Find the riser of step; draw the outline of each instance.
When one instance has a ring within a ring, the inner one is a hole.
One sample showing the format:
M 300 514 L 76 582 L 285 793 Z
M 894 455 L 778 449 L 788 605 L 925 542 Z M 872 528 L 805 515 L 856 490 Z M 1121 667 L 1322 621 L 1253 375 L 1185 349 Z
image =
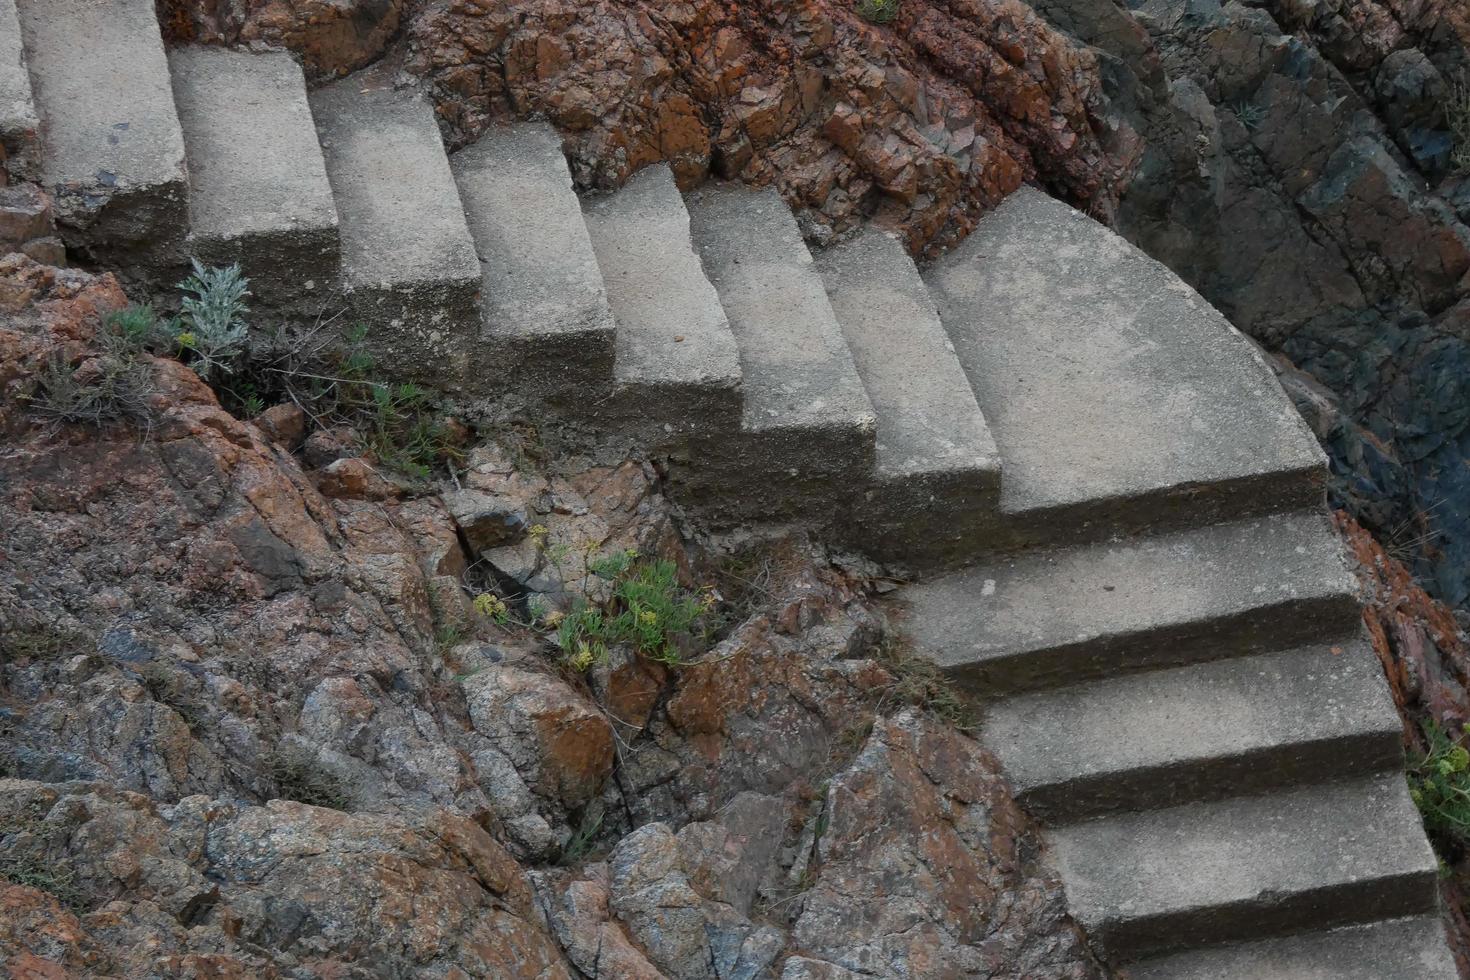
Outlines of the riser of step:
M 1111 532 L 1194 524 L 1321 502 L 1325 457 L 1258 351 L 1176 275 L 1100 225 L 1040 192 L 1024 187 L 985 217 L 965 242 L 935 263 L 925 276 L 1006 466 L 1001 498 L 1009 547 L 1105 538 Z
M 739 348 L 744 399 L 741 433 L 692 440 L 687 460 L 698 463 L 676 476 L 687 501 L 701 507 L 705 519 L 716 526 L 752 519 L 826 519 L 867 482 L 874 464 L 875 418 L 821 280 L 790 211 L 775 190 L 711 184 L 688 198 L 692 235 L 706 274 L 718 295 Z
M 1075 918 L 1115 962 L 1192 947 L 1430 912 L 1436 905 L 1437 860 L 1424 837 L 1401 771 L 1370 778 L 1311 786 L 1291 791 L 1105 818 L 1055 829 L 1046 833 Z
M 983 740 L 999 757 L 1020 801 L 1035 815 L 1050 822 L 1074 821 L 1110 812 L 1155 808 L 1402 768 L 1401 725 L 1373 651 L 1356 635 L 1333 643 L 1109 679 L 1000 701 L 987 711 Z
M 151 261 L 175 257 L 187 225 L 187 184 L 183 138 L 174 105 L 168 68 L 152 0 L 18 0 L 19 21 L 43 132 L 42 178 L 54 196 L 58 220 L 69 243 L 112 261 Z
M 187 248 L 191 255 L 211 265 L 239 262 L 251 281 L 251 292 L 260 301 L 279 303 L 312 296 L 322 299 L 337 277 L 339 262 L 338 220 L 300 68 L 286 52 L 246 53 L 215 47 L 188 47 L 169 53 L 175 100 L 185 138 L 190 180 L 190 231 Z
M 0 0 L 0 165 L 15 178 L 30 179 L 39 175 L 40 153 L 39 121 L 33 100 L 16 8 L 15 0 Z
M 1420 916 L 1316 932 L 1267 941 L 1203 950 L 1146 961 L 1128 968 L 1127 980 L 1458 980 L 1459 974 L 1445 939 L 1443 923 L 1436 916 Z
M 915 565 L 951 562 L 974 556 L 995 518 L 1000 496 L 1001 464 L 994 441 L 919 273 L 903 246 L 892 235 L 873 230 L 816 254 L 815 259 L 835 314 L 876 417 L 876 462 L 872 488 L 857 501 L 849 526 L 855 543 L 881 559 Z
M 585 406 L 606 395 L 612 370 L 615 328 L 602 280 L 557 132 L 547 124 L 530 122 L 490 128 L 476 143 L 453 154 L 450 163 L 481 264 L 480 310 L 483 324 L 469 383 L 473 390 L 489 394 L 513 394 L 528 401 L 571 402 Z
M 643 169 L 616 194 L 586 200 L 584 207 L 586 221 L 618 326 L 613 398 L 599 410 L 602 417 L 618 423 L 651 427 L 646 436 L 656 442 L 683 432 L 738 432 L 743 405 L 739 348 L 715 289 L 707 279 L 691 240 L 689 214 L 668 167 L 660 165 Z
M 453 389 L 464 380 L 479 333 L 480 266 L 431 106 L 418 93 L 394 90 L 391 74 L 370 69 L 311 92 L 311 104 L 339 217 L 342 279 L 354 318 L 369 327 L 368 347 L 384 370 Z
M 902 603 L 905 630 L 919 651 L 981 696 L 997 696 L 1068 684 L 1134 670 L 1172 666 L 1274 649 L 1352 632 L 1358 621 L 1357 587 L 1343 560 L 1341 543 L 1322 514 L 1280 515 L 1133 540 L 1021 555 L 907 587 Z

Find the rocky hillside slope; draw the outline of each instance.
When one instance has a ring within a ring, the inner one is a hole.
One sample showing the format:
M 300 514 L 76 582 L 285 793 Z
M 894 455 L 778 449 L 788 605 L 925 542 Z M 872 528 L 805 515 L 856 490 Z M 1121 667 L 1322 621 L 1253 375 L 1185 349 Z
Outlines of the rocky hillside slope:
M 407 482 L 283 405 L 247 424 L 224 411 L 200 377 L 178 361 L 101 343 L 125 300 L 114 279 L 43 266 L 16 252 L 0 261 L 0 616 L 0 967 L 20 976 L 363 977 L 780 977 L 796 980 L 872 975 L 1090 978 L 1101 976 L 992 758 L 956 726 L 965 710 L 890 646 L 866 598 L 868 582 L 800 543 L 717 564 L 686 543 L 646 464 L 556 466 L 511 433 L 462 434 L 463 463 L 440 485 Z M 592 588 L 580 561 L 632 552 L 673 562 L 717 632 L 709 644 L 684 636 L 673 666 L 623 653 L 589 669 L 552 642 L 554 616 Z M 119 395 L 100 428 L 46 416 L 68 380 Z M 533 612 L 491 602 L 494 584 L 520 576 L 559 608 Z

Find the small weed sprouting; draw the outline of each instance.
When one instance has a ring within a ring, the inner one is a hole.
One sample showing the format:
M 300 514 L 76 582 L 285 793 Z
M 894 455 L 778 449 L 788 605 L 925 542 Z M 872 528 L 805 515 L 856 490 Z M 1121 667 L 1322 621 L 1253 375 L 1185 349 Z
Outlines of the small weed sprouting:
M 558 865 L 565 867 L 575 865 L 590 853 L 598 832 L 601 828 L 604 815 L 601 806 L 591 806 L 583 815 L 577 829 L 562 849 L 557 861 Z
M 897 17 L 900 5 L 900 0 L 857 0 L 856 8 L 860 16 L 871 23 L 880 24 L 889 24 Z
M 683 646 L 707 638 L 704 622 L 716 603 L 713 591 L 694 592 L 678 585 L 676 565 L 671 561 L 642 559 L 634 549 L 587 562 L 589 594 L 602 593 L 599 601 L 578 600 L 557 624 L 557 642 L 573 668 L 581 672 L 606 659 L 610 647 L 626 645 L 638 654 L 675 667 L 685 662 Z
M 1265 108 L 1250 102 L 1243 100 L 1234 106 L 1235 115 L 1242 125 L 1249 131 L 1256 131 L 1265 120 L 1267 112 Z
M 371 453 L 384 465 L 414 479 L 429 479 L 433 466 L 447 458 L 458 458 L 458 450 L 450 443 L 442 420 L 433 412 L 429 393 L 411 383 L 394 384 L 368 383 L 368 395 L 358 414 L 363 449 Z
M 206 381 L 220 373 L 232 373 L 235 363 L 245 351 L 249 331 L 244 319 L 249 280 L 242 275 L 238 264 L 222 267 L 206 267 L 196 259 L 192 261 L 193 273 L 178 285 L 185 294 L 181 302 L 182 312 L 175 322 L 177 327 L 174 338 L 179 348 L 190 353 L 189 366 Z
M 1408 770 L 1411 797 L 1421 813 L 1427 833 L 1441 851 L 1458 852 L 1470 844 L 1470 752 L 1463 743 L 1464 739 L 1456 739 L 1432 720 L 1425 728 L 1427 750 L 1411 760 Z M 1466 733 L 1470 735 L 1470 726 L 1466 726 Z
M 473 600 L 473 607 L 477 613 L 497 624 L 503 626 L 509 622 L 510 616 L 510 610 L 504 600 L 492 593 L 477 594 Z
M 298 802 L 309 805 L 338 810 L 348 810 L 353 800 L 340 778 L 325 770 L 305 750 L 281 748 L 268 757 L 268 770 L 277 787 L 277 798 Z

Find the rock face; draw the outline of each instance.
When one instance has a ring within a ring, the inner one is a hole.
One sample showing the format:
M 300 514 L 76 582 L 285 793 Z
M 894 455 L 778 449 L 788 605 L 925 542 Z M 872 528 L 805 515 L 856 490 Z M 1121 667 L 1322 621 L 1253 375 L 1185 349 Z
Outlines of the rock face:
M 48 421 L 37 412 L 57 371 L 88 377 L 106 315 L 126 302 L 115 281 L 10 255 L 0 260 L 0 527 L 0 967 L 20 976 L 81 975 L 629 977 L 839 977 L 889 963 L 908 976 L 1101 977 L 993 762 L 969 737 L 900 703 L 898 667 L 875 657 L 882 630 L 856 579 L 794 541 L 740 575 L 759 584 L 712 650 L 690 649 L 693 665 L 672 669 L 621 650 L 584 676 L 566 668 L 545 633 L 472 610 L 466 591 L 517 586 L 506 551 L 538 539 L 543 572 L 563 561 L 556 544 L 603 553 L 635 548 L 674 559 L 692 584 L 716 571 L 682 540 L 646 463 L 539 472 L 496 443 L 472 446 L 459 489 L 525 509 L 524 541 L 466 552 L 466 515 L 484 512 L 405 484 L 388 493 L 345 493 L 350 435 L 312 433 L 298 461 L 285 446 L 302 441 L 301 419 L 272 410 L 258 426 L 232 418 L 187 366 L 141 353 L 147 434 L 132 420 L 91 427 Z M 570 569 L 540 595 L 572 603 L 587 587 Z

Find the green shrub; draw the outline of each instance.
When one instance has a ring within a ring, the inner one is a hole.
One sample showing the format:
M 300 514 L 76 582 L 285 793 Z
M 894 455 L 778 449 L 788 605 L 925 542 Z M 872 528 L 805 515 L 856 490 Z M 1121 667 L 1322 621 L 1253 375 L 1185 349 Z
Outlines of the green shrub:
M 603 593 L 600 601 L 578 600 L 557 626 L 557 642 L 575 670 L 585 670 L 606 659 L 610 646 L 626 645 L 638 654 L 669 665 L 680 665 L 685 661 L 680 645 L 708 638 L 703 623 L 715 604 L 713 592 L 695 593 L 678 585 L 676 564 L 666 560 L 642 560 L 636 551 L 629 550 L 588 563 L 588 572 L 597 580 L 589 591 Z
M 1470 843 L 1470 750 L 1431 720 L 1425 728 L 1427 751 L 1411 758 L 1408 774 L 1411 797 L 1422 815 L 1426 830 L 1441 850 L 1458 850 Z

